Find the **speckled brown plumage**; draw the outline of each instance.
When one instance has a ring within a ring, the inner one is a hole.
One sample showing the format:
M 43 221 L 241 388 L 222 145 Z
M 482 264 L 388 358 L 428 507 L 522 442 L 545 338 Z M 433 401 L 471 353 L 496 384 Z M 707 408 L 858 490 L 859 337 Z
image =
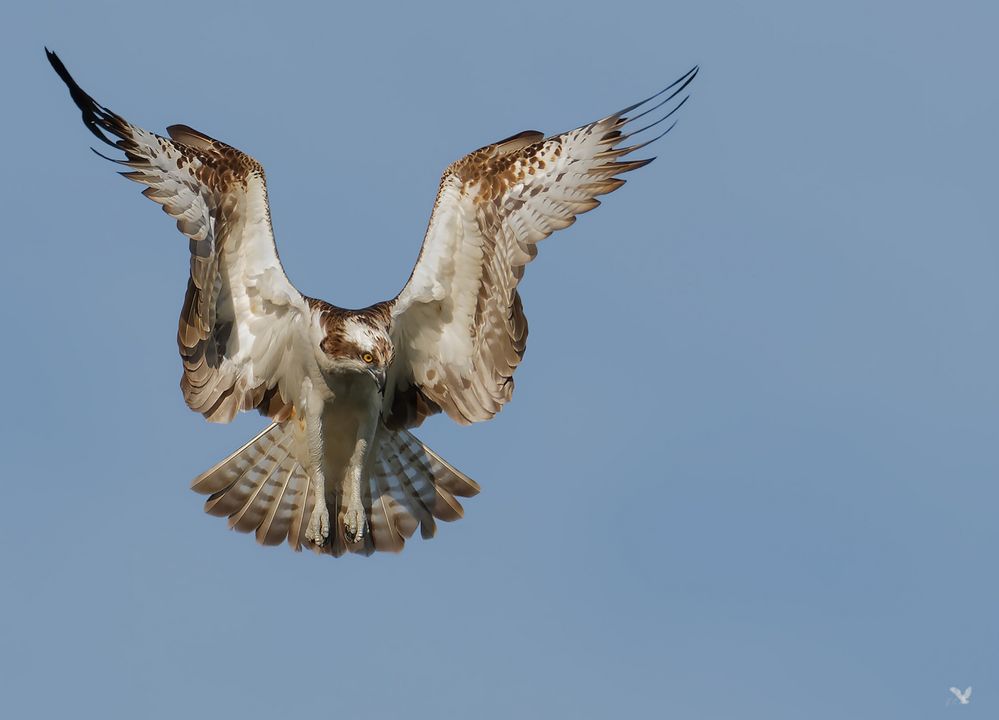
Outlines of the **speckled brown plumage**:
M 340 308 L 320 299 L 305 297 L 306 302 L 313 311 L 319 314 L 320 322 L 325 332 L 325 336 L 320 342 L 320 347 L 328 356 L 337 357 L 350 355 L 355 352 L 355 346 L 344 334 L 344 325 L 348 319 L 387 331 L 391 327 L 392 317 L 392 302 L 382 302 L 357 310 Z M 392 345 L 380 337 L 375 340 L 374 354 L 378 365 L 388 365 L 391 361 L 394 353 Z
M 540 241 L 600 204 L 596 197 L 617 190 L 625 181 L 618 176 L 652 161 L 625 157 L 659 138 L 638 135 L 671 117 L 687 99 L 675 100 L 696 75 L 696 67 L 652 98 L 574 130 L 548 137 L 537 131 L 525 131 L 479 149 L 451 164 L 443 174 L 420 255 L 404 288 L 394 299 L 352 311 L 300 294 L 283 271 L 274 242 L 263 167 L 247 154 L 184 125 L 171 125 L 165 138 L 133 125 L 95 101 L 78 86 L 55 55 L 47 53 L 52 66 L 66 84 L 90 132 L 125 154 L 123 176 L 146 186 L 142 194 L 162 206 L 189 240 L 190 274 L 176 334 L 183 366 L 181 386 L 187 406 L 213 421 L 228 422 L 241 410 L 256 409 L 275 423 L 192 483 L 195 490 L 209 495 L 205 511 L 228 518 L 231 528 L 254 533 L 261 544 L 287 543 L 332 555 L 400 550 L 418 526 L 424 538 L 434 535 L 437 520 L 452 521 L 463 515 L 457 498 L 475 495 L 480 488 L 406 431 L 439 411 L 464 424 L 491 419 L 513 396 L 514 374 L 526 351 L 528 325 L 518 287 Z M 636 131 L 632 123 L 652 112 L 658 117 Z

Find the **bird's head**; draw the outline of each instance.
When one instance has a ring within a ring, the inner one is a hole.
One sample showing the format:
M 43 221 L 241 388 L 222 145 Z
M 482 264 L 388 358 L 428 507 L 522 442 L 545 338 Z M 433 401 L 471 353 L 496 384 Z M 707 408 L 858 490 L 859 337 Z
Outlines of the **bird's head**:
M 365 374 L 371 377 L 380 392 L 384 389 L 387 370 L 393 358 L 393 346 L 387 329 L 375 319 L 360 315 L 351 314 L 326 324 L 325 332 L 318 344 L 318 356 L 320 367 L 326 375 L 341 375 L 347 373 Z

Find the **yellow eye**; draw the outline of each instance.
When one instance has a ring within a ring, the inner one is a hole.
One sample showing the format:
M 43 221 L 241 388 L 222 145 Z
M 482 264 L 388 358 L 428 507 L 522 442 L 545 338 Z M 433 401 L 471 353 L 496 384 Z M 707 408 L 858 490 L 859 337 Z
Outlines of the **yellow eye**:
M 372 363 L 374 359 L 373 355 L 367 352 L 362 355 L 362 360 L 366 363 Z

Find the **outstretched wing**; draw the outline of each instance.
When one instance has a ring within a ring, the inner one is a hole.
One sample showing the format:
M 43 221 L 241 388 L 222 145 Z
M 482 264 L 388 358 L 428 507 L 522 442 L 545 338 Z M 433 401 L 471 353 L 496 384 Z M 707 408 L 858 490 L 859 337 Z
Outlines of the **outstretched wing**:
M 396 299 L 393 310 L 393 339 L 397 354 L 389 378 L 383 414 L 389 427 L 412 427 L 440 409 L 462 424 L 491 419 L 511 397 L 514 372 L 524 355 L 528 327 L 517 288 L 525 267 L 537 254 L 536 242 L 573 223 L 576 216 L 600 205 L 596 197 L 619 188 L 625 181 L 616 176 L 647 164 L 652 159 L 626 160 L 622 158 L 654 141 L 671 129 L 649 138 L 635 136 L 664 122 L 688 99 L 680 95 L 698 72 L 696 67 L 668 87 L 644 101 L 575 130 L 545 138 L 541 132 L 528 131 L 480 149 L 451 165 L 444 173 L 421 252 L 410 279 Z M 651 114 L 644 127 L 629 124 Z
M 286 277 L 277 255 L 271 227 L 263 169 L 254 159 L 227 145 L 183 125 L 169 126 L 170 140 L 137 127 L 96 102 L 78 86 L 55 53 L 47 51 L 48 58 L 82 112 L 85 126 L 105 143 L 124 152 L 126 160 L 109 159 L 132 169 L 122 175 L 149 187 L 142 192 L 176 220 L 178 229 L 190 239 L 190 276 L 179 324 L 178 341 L 184 369 L 181 385 L 187 406 L 215 422 L 228 422 L 241 410 L 255 409 L 279 421 L 290 415 L 304 379 L 304 364 L 314 357 L 307 346 L 309 311 L 305 300 Z

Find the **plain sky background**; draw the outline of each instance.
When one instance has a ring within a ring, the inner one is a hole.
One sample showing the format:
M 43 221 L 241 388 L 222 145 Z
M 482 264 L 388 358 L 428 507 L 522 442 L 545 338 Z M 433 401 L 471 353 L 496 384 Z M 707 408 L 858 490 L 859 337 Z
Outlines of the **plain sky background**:
M 3 256 L 3 521 L 0 525 L 0 712 L 4 717 L 487 718 L 923 719 L 999 717 L 999 234 L 997 228 L 999 13 L 994 3 L 538 3 L 365 5 L 94 2 L 8 4 L 1 19 Z M 393 296 L 411 272 L 442 169 L 465 152 L 523 129 L 562 132 L 645 97 L 699 62 L 702 69 L 676 129 L 653 148 L 660 158 L 573 227 L 547 240 L 521 286 L 532 334 L 513 400 L 495 421 L 466 429 L 434 417 L 417 434 L 484 487 L 461 520 L 397 556 L 333 559 L 261 546 L 205 514 L 188 481 L 256 433 L 266 421 L 250 413 L 228 426 L 209 425 L 183 405 L 174 335 L 186 281 L 187 245 L 168 218 L 86 148 L 95 143 L 43 55 L 43 44 L 57 51 L 86 90 L 131 121 L 156 131 L 183 122 L 243 149 L 266 165 L 278 245 L 289 276 L 303 292 L 354 308 Z M 975 686 L 970 706 L 947 705 L 949 685 Z

